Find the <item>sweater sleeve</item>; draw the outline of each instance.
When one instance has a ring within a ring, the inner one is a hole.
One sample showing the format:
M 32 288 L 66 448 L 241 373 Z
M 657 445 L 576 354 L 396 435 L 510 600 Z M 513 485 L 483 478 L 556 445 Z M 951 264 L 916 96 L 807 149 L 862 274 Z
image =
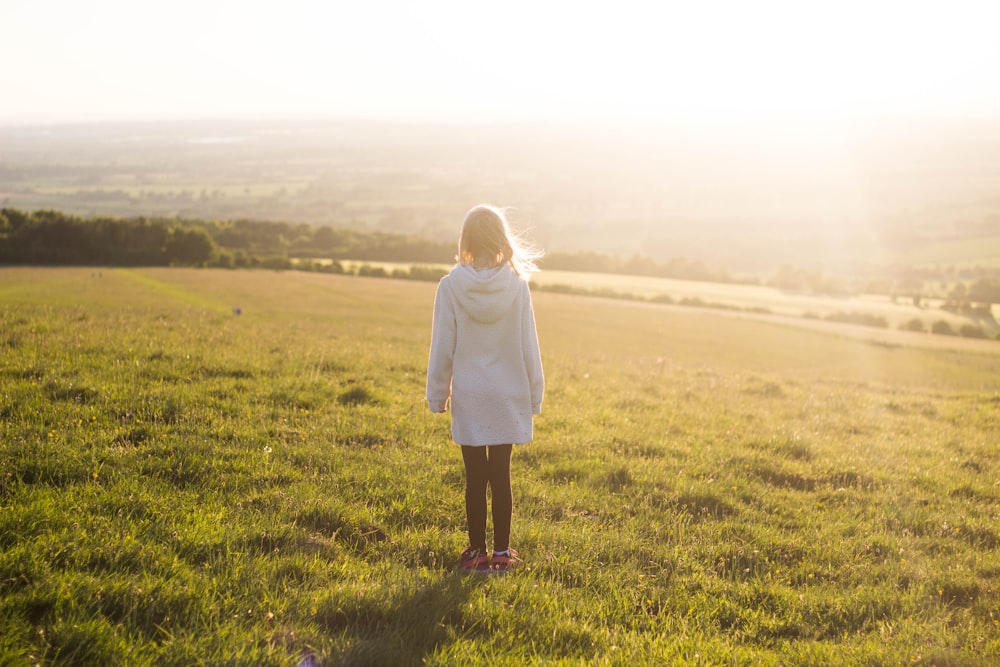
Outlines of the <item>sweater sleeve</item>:
M 533 414 L 540 414 L 544 391 L 544 377 L 531 296 L 526 282 L 523 288 L 526 293 L 524 301 L 522 321 L 522 347 L 530 390 Z
M 439 283 L 434 302 L 431 343 L 427 371 L 426 394 L 429 409 L 434 412 L 441 412 L 446 410 L 451 391 L 453 362 L 456 340 L 456 320 L 444 278 Z

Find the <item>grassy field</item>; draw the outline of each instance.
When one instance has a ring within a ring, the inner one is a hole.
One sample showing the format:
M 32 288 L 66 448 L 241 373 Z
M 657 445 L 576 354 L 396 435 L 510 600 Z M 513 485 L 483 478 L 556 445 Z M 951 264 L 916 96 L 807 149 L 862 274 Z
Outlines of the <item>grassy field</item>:
M 912 300 L 900 299 L 895 302 L 885 295 L 852 295 L 838 296 L 790 292 L 767 286 L 717 283 L 649 277 L 558 271 L 549 271 L 539 274 L 539 284 L 549 286 L 560 285 L 590 291 L 609 290 L 616 293 L 633 295 L 643 299 L 669 298 L 678 302 L 695 299 L 712 305 L 765 312 L 794 317 L 812 317 L 823 318 L 838 313 L 857 313 L 885 319 L 889 327 L 895 328 L 913 319 L 921 320 L 929 330 L 931 322 L 944 320 L 956 328 L 974 322 L 968 317 L 940 309 L 941 300 L 928 299 L 923 307 L 913 305 Z M 975 323 L 984 326 L 990 335 L 1000 332 L 994 320 L 988 323 L 977 321 Z
M 455 664 L 988 665 L 1000 663 L 1000 346 L 941 349 L 879 342 L 705 311 L 540 292 L 534 299 L 548 387 L 534 443 L 514 450 L 515 542 L 525 566 L 510 577 L 465 577 L 454 569 L 465 540 L 461 455 L 449 441 L 447 417 L 426 412 L 423 387 L 434 284 L 295 272 L 178 270 L 0 269 L 0 664 L 451 665 Z

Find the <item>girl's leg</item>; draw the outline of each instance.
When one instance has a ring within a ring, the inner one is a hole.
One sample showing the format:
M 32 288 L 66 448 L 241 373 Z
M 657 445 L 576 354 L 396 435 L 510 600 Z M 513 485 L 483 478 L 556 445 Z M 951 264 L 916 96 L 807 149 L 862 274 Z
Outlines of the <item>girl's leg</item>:
M 513 504 L 510 469 L 512 450 L 512 444 L 489 446 L 488 451 L 488 476 L 492 499 L 492 511 L 494 534 L 494 551 L 501 552 L 509 549 Z
M 466 478 L 465 498 L 470 546 L 475 549 L 486 550 L 487 494 L 487 486 L 489 479 L 486 447 L 463 446 L 461 448 L 465 466 Z

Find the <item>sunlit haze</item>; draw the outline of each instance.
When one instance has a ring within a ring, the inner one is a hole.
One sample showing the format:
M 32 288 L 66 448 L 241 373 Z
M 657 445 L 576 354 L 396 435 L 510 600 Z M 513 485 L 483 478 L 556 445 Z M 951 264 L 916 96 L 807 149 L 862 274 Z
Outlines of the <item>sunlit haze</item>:
M 519 220 L 545 249 L 691 258 L 736 271 L 765 272 L 785 262 L 848 271 L 934 260 L 995 267 L 998 247 L 981 241 L 1000 227 L 996 196 L 1000 142 L 1000 4 L 997 0 L 804 2 L 797 0 L 580 3 L 514 0 L 490 4 L 446 0 L 337 2 L 54 0 L 2 0 L 0 9 L 0 203 L 28 209 L 50 208 L 88 215 L 160 215 L 198 218 L 273 219 L 409 233 L 445 240 L 471 201 L 517 206 Z
M 0 42 L 0 123 L 224 117 L 352 117 L 444 120 L 597 118 L 827 120 L 868 115 L 982 116 L 1000 113 L 1000 43 L 994 32 L 1000 21 L 1000 3 L 984 1 L 915 2 L 903 0 L 850 2 L 737 1 L 587 3 L 519 1 L 491 4 L 452 1 L 288 2 L 205 1 L 139 2 L 120 0 L 6 0 L 0 7 L 4 38 Z

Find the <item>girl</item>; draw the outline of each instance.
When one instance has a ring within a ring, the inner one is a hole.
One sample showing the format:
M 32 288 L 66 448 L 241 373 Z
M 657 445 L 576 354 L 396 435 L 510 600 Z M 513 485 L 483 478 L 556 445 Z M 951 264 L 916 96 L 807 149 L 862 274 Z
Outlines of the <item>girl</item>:
M 527 281 L 541 255 L 512 233 L 502 210 L 483 204 L 468 211 L 462 228 L 456 266 L 439 283 L 435 298 L 426 392 L 429 409 L 442 414 L 451 400 L 453 441 L 461 446 L 466 475 L 465 497 L 470 545 L 460 556 L 461 567 L 467 571 L 508 572 L 519 560 L 509 544 L 512 509 L 510 470 L 512 444 L 530 442 L 533 432 L 533 414 L 540 414 L 544 381 L 531 298 Z M 492 556 L 486 549 L 487 485 L 491 489 L 494 536 Z

